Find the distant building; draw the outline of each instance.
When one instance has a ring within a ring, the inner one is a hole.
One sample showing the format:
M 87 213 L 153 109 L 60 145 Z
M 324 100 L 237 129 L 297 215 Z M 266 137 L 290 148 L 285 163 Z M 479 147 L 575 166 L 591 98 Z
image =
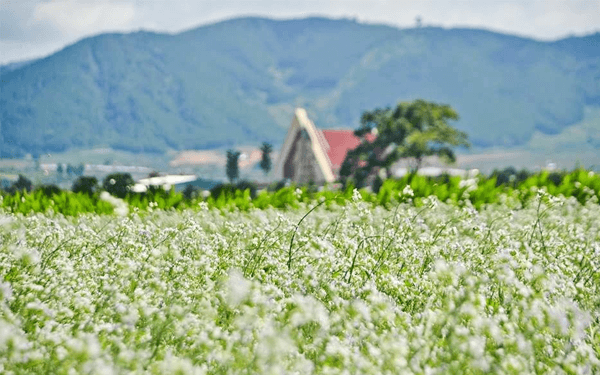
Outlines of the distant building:
M 288 179 L 294 182 L 304 184 L 312 182 L 320 184 L 333 182 L 338 179 L 341 166 L 348 151 L 354 149 L 361 143 L 361 139 L 355 136 L 352 130 L 319 130 L 308 117 L 307 112 L 301 108 L 297 108 L 286 137 L 280 152 L 274 171 L 276 179 Z M 376 135 L 368 134 L 367 140 L 372 141 Z
M 201 180 L 196 175 L 168 175 L 164 176 L 161 176 L 142 178 L 130 189 L 136 193 L 143 193 L 151 186 L 168 190 L 172 187 L 177 191 L 182 191 L 189 185 L 197 186 L 194 184 Z
M 426 176 L 435 177 L 444 174 L 451 176 L 458 176 L 464 178 L 471 178 L 476 177 L 480 173 L 478 169 L 468 169 L 470 170 L 456 168 L 452 168 L 445 166 L 440 167 L 438 166 L 427 166 L 419 169 L 417 172 L 419 175 Z M 402 177 L 409 173 L 411 168 L 403 167 L 393 169 L 393 177 Z

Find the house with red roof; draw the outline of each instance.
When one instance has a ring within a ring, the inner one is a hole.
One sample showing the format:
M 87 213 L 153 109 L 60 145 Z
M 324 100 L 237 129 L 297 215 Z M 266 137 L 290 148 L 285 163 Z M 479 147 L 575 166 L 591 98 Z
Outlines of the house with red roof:
M 339 171 L 348 151 L 357 147 L 363 140 L 355 136 L 353 130 L 348 129 L 340 130 L 319 130 L 308 117 L 307 112 L 301 108 L 297 108 L 279 155 L 274 171 L 276 179 L 288 179 L 294 182 L 302 184 L 313 182 L 319 184 L 336 181 L 339 176 Z M 376 136 L 372 134 L 366 134 L 366 141 L 372 141 Z

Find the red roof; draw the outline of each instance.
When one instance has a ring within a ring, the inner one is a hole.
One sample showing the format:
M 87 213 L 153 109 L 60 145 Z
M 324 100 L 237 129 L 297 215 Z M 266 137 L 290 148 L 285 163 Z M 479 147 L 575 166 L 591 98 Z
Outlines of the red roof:
M 321 130 L 329 146 L 327 151 L 327 155 L 331 162 L 333 171 L 337 174 L 337 172 L 340 168 L 348 151 L 356 148 L 361 142 L 360 138 L 356 137 L 353 132 L 353 130 Z M 375 135 L 370 133 L 366 134 L 366 138 L 370 143 L 375 139 Z

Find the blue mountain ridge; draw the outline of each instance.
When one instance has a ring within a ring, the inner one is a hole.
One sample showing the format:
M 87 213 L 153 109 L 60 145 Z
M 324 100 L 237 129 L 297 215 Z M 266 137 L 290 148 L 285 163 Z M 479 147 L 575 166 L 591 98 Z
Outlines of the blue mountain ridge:
M 294 108 L 302 105 L 320 128 L 356 127 L 363 111 L 418 98 L 449 104 L 462 116 L 454 125 L 468 133 L 473 144 L 482 147 L 523 145 L 535 131 L 553 135 L 581 120 L 585 106 L 600 106 L 600 33 L 548 42 L 474 29 L 448 29 L 433 27 L 406 29 L 323 18 L 280 20 L 249 17 L 233 19 L 174 34 L 147 32 L 103 34 L 81 40 L 48 57 L 0 69 L 0 157 L 13 157 L 28 153 L 58 152 L 76 148 L 108 147 L 135 152 L 163 153 L 169 150 L 206 149 L 267 141 L 277 145 L 282 142 Z

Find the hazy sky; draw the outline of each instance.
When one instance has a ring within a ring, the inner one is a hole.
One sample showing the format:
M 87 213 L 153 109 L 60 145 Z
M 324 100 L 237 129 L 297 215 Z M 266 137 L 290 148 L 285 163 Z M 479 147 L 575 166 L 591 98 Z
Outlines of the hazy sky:
M 0 0 L 0 64 L 47 55 L 84 37 L 108 31 L 132 31 L 143 29 L 158 31 L 175 32 L 237 16 L 254 15 L 278 18 L 295 18 L 318 15 L 340 18 L 354 18 L 367 23 L 383 23 L 400 27 L 413 27 L 417 16 L 421 16 L 423 24 L 448 27 L 463 26 L 488 29 L 546 40 L 556 39 L 574 34 L 579 35 L 600 31 L 600 0 L 367 0 L 129 0 Z

